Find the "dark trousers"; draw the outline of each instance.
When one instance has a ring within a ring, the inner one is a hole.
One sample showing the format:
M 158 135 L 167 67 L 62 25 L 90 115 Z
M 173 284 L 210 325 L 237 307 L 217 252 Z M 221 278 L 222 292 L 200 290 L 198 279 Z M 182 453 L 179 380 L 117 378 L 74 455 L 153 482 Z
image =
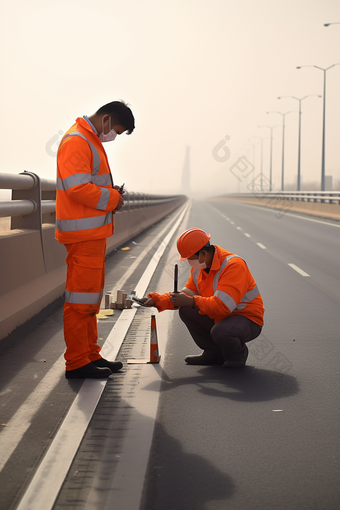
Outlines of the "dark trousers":
M 243 316 L 239 315 L 231 315 L 215 324 L 214 320 L 205 315 L 199 314 L 198 308 L 184 307 L 180 307 L 179 312 L 180 317 L 187 327 L 195 343 L 209 355 L 216 355 L 217 359 L 232 361 L 242 361 L 247 358 L 248 350 L 245 344 L 259 336 L 263 327 Z

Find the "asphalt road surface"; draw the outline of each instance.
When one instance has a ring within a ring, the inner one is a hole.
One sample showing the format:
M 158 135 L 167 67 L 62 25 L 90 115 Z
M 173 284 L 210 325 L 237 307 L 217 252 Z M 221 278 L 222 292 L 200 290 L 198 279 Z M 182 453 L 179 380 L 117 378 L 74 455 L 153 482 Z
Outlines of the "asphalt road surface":
M 195 226 L 209 231 L 212 241 L 245 259 L 259 287 L 265 306 L 265 325 L 260 337 L 248 344 L 250 352 L 246 368 L 232 370 L 221 367 L 186 366 L 184 356 L 199 352 L 180 320 L 176 311 L 157 315 L 157 321 L 164 324 L 160 331 L 161 366 L 154 370 L 155 380 L 144 385 L 143 369 L 125 364 L 123 372 L 110 378 L 74 461 L 53 508 L 57 510 L 121 509 L 138 510 L 273 510 L 334 510 L 340 508 L 339 467 L 339 378 L 340 223 L 288 213 L 280 218 L 275 210 L 220 200 L 194 202 L 159 263 L 149 286 L 149 291 L 165 292 L 172 289 L 172 269 L 177 260 L 175 240 L 184 229 Z M 63 353 L 60 301 L 51 315 L 25 335 L 13 336 L 11 342 L 3 343 L 1 361 L 1 421 L 4 429 L 16 412 L 23 412 L 22 438 L 0 472 L 0 509 L 15 510 L 81 386 L 81 381 L 68 382 L 64 378 L 62 365 L 56 370 L 55 363 Z M 154 228 L 137 237 L 129 252 L 117 251 L 107 262 L 107 287 L 112 286 L 130 266 L 132 261 L 164 227 L 166 219 Z M 145 344 L 142 332 L 144 319 L 142 310 L 130 330 L 118 357 L 126 359 L 139 341 Z M 112 483 L 115 473 L 122 473 L 121 462 L 132 473 L 144 454 L 146 471 L 133 475 L 125 492 Z M 142 455 L 137 448 L 126 453 L 132 436 L 139 446 L 144 440 L 143 431 L 131 433 L 134 422 L 139 424 L 137 414 L 143 417 L 150 436 L 150 445 Z M 45 375 L 53 391 L 40 404 L 31 402 L 31 415 L 25 414 L 28 400 Z M 128 281 L 127 290 L 133 289 L 149 261 L 146 257 Z M 154 404 L 154 416 L 146 411 L 147 401 L 138 401 L 138 389 L 141 385 Z M 119 313 L 100 325 L 100 336 L 105 340 Z M 184 286 L 188 272 L 188 263 L 179 263 L 180 287 Z M 136 502 L 127 507 L 127 502 L 134 493 Z

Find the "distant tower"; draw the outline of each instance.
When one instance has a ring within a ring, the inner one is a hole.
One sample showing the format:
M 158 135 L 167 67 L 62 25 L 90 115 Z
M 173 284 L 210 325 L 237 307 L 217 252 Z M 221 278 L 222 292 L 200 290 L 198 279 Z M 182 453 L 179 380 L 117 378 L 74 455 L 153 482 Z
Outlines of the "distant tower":
M 191 193 L 190 186 L 190 147 L 186 145 L 186 150 L 182 174 L 181 192 L 186 195 L 190 196 L 190 191 Z

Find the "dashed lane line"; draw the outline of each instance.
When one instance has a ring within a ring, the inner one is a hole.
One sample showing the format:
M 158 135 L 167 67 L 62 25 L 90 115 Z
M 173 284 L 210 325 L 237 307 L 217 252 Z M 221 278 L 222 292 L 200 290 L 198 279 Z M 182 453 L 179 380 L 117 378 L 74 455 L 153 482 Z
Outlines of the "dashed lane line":
M 255 243 L 262 249 L 267 249 L 266 246 L 265 246 L 261 243 Z
M 303 276 L 305 277 L 309 277 L 310 275 L 294 264 L 290 263 L 288 265 L 293 269 Z
M 251 235 L 247 233 L 245 233 L 243 234 L 247 237 L 251 237 Z

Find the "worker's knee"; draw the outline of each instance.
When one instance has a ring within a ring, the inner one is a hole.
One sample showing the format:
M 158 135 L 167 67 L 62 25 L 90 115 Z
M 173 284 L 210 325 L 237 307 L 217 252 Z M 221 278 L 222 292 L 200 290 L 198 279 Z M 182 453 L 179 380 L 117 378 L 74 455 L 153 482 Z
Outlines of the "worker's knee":
M 194 319 L 197 314 L 196 310 L 191 307 L 185 306 L 179 308 L 179 315 L 182 321 L 185 323 L 188 321 L 190 321 L 194 320 Z

